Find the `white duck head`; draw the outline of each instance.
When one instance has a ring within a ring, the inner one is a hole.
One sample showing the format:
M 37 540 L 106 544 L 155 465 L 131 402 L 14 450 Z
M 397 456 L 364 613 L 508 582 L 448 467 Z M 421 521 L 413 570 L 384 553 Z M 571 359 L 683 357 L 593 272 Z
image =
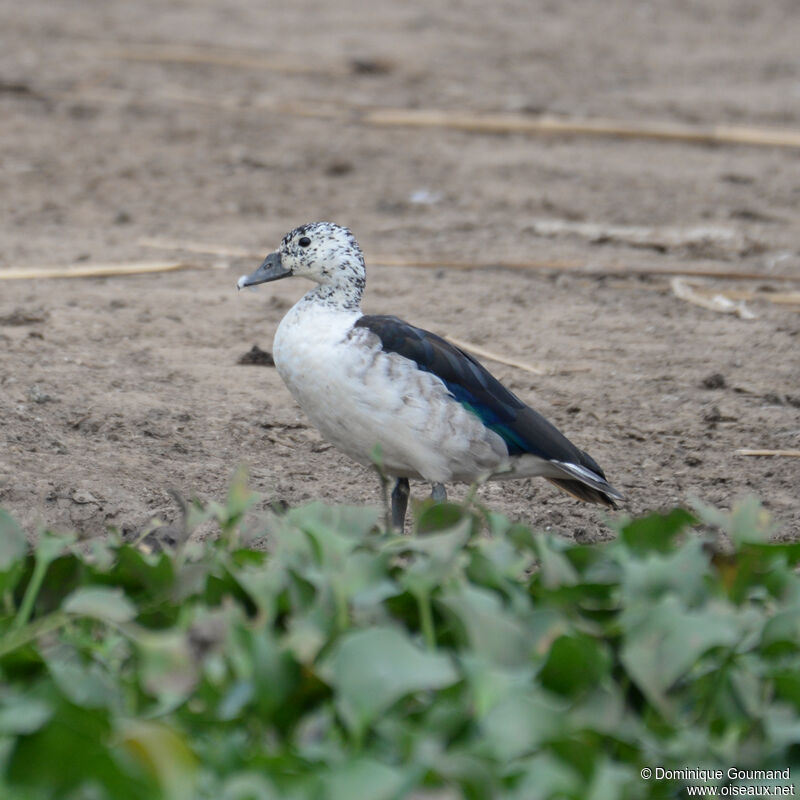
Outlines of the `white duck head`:
M 278 250 L 268 255 L 256 271 L 249 275 L 240 277 L 237 283 L 238 289 L 293 276 L 305 277 L 320 285 L 308 295 L 310 300 L 341 307 L 349 310 L 358 309 L 366 280 L 366 270 L 361 248 L 349 229 L 329 222 L 317 222 L 300 226 L 285 235 Z

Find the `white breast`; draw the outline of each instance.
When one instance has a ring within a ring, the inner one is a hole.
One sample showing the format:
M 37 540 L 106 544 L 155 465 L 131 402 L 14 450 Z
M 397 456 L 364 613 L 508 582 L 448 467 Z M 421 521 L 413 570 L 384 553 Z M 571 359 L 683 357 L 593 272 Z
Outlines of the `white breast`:
M 440 378 L 419 370 L 413 362 L 400 356 L 382 352 L 379 338 L 364 328 L 352 328 L 361 313 L 341 310 L 302 299 L 286 316 L 276 332 L 273 349 L 276 368 L 296 400 L 320 432 L 338 448 L 358 462 L 368 466 L 375 444 L 380 445 L 384 468 L 388 474 L 422 478 L 434 482 L 471 481 L 495 471 L 507 461 L 507 450 L 502 440 L 450 396 Z

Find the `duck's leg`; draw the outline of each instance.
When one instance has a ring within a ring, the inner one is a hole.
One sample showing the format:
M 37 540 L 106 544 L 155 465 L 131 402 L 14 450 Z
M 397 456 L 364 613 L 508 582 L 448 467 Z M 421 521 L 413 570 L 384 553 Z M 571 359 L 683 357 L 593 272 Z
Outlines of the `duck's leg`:
M 391 495 L 392 521 L 393 526 L 403 533 L 404 527 L 404 523 L 410 491 L 408 478 L 400 477 L 397 481 Z
M 431 498 L 438 502 L 443 502 L 447 500 L 447 495 L 446 490 L 444 485 L 440 483 L 435 483 L 432 486 Z

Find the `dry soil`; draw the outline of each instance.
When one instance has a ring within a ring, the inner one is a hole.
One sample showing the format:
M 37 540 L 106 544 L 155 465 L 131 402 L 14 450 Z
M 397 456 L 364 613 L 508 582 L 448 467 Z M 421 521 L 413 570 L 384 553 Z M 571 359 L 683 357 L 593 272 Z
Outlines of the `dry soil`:
M 618 118 L 623 120 L 800 128 L 800 19 L 794 0 L 499 2 L 270 2 L 33 0 L 0 5 L 0 272 L 49 265 L 71 268 L 109 262 L 182 261 L 193 269 L 128 277 L 0 280 L 0 502 L 31 530 L 41 523 L 98 534 L 113 524 L 135 535 L 154 517 L 169 522 L 179 513 L 170 491 L 220 500 L 237 465 L 244 463 L 264 499 L 296 504 L 315 498 L 374 503 L 379 497 L 376 478 L 329 447 L 303 417 L 273 368 L 236 363 L 255 343 L 267 351 L 280 318 L 306 287 L 290 280 L 238 294 L 234 282 L 299 223 L 326 218 L 352 227 L 365 249 L 370 270 L 364 310 L 394 315 L 546 370 L 542 376 L 486 360 L 493 372 L 593 455 L 628 498 L 628 514 L 669 506 L 696 497 L 726 508 L 748 492 L 760 496 L 787 536 L 800 536 L 800 458 L 737 456 L 738 448 L 800 449 L 800 305 L 769 302 L 770 294 L 800 290 L 800 149 L 570 136 L 503 136 L 437 129 L 382 128 L 364 124 L 354 109 L 374 106 Z M 479 494 L 490 506 L 538 526 L 593 541 L 610 535 L 604 511 L 579 504 L 540 480 L 484 486 Z M 710 289 L 755 291 L 752 320 L 699 307 L 674 296 L 668 278 L 604 273 L 629 269 L 759 273 L 761 281 L 707 280 Z M 497 261 L 551 261 L 595 270 L 598 274 L 496 268 Z M 381 266 L 389 257 L 487 265 L 475 270 Z M 210 255 L 152 243 L 153 239 L 209 245 Z

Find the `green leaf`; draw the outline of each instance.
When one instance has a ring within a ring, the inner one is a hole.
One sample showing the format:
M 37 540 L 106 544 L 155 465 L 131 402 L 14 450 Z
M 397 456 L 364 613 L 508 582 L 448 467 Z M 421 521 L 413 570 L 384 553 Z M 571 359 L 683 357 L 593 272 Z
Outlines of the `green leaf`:
M 445 789 L 428 793 L 419 792 L 419 800 L 454 800 L 462 798 L 493 798 L 498 796 L 498 780 L 491 760 L 483 756 L 477 757 L 473 751 L 454 746 L 449 748 L 442 748 L 438 751 L 432 748 L 426 761 L 432 774 L 444 781 L 446 786 L 454 787 L 452 791 Z M 408 799 L 417 798 L 416 794 L 411 794 Z M 508 795 L 503 794 L 504 800 Z
M 320 667 L 320 674 L 335 690 L 337 704 L 349 727 L 358 735 L 383 712 L 402 697 L 414 692 L 441 688 L 452 684 L 460 678 L 447 656 L 425 652 L 411 642 L 409 636 L 396 628 L 374 627 L 345 635 L 338 643 L 329 657 Z
M 27 550 L 27 545 L 25 534 L 14 519 L 4 510 L 0 508 L 0 572 L 6 572 L 25 557 Z
M 160 632 L 140 631 L 134 639 L 141 658 L 141 665 L 139 675 L 143 688 L 149 693 L 168 705 L 179 703 L 189 695 L 198 680 L 198 666 L 186 634 L 176 629 Z
M 735 503 L 730 516 L 730 526 L 728 532 L 732 540 L 738 544 L 749 542 L 756 543 L 766 541 L 774 534 L 777 529 L 770 514 L 755 496 L 750 495 Z
M 543 692 L 530 689 L 513 697 L 509 697 L 494 707 L 487 715 L 481 724 L 485 735 L 485 746 L 494 757 L 506 762 L 534 752 L 545 743 L 559 737 L 564 727 L 566 706 L 546 696 Z
M 800 743 L 800 717 L 793 708 L 787 705 L 776 706 L 772 708 L 770 713 L 764 721 L 769 740 L 774 746 L 795 747 Z
M 24 585 L 0 584 L 0 797 L 21 800 L 56 797 L 73 800 L 300 800 L 350 798 L 458 797 L 533 800 L 665 797 L 679 789 L 672 782 L 642 781 L 639 769 L 791 764 L 800 743 L 798 656 L 800 605 L 800 544 L 757 539 L 770 526 L 756 503 L 714 517 L 741 538 L 716 554 L 683 528 L 688 516 L 681 509 L 625 524 L 617 540 L 601 546 L 578 545 L 504 520 L 470 503 L 422 506 L 424 537 L 381 530 L 378 510 L 313 505 L 255 524 L 242 522 L 249 495 L 240 483 L 226 508 L 211 509 L 225 526 L 224 539 L 195 537 L 174 550 L 148 556 L 114 538 L 100 547 L 69 547 L 70 540 L 43 537 L 33 555 L 13 551 L 11 571 Z M 260 531 L 259 550 L 235 544 L 252 540 L 245 531 Z
M 790 702 L 795 706 L 796 711 L 800 712 L 800 672 L 793 669 L 778 670 L 773 676 L 773 679 L 777 695 Z
M 655 513 L 631 521 L 624 525 L 620 532 L 620 537 L 630 550 L 639 554 L 643 554 L 653 551 L 661 553 L 668 553 L 673 546 L 676 537 L 686 528 L 696 523 L 695 519 L 688 511 L 678 508 L 665 514 Z
M 132 546 L 125 544 L 118 547 L 116 562 L 107 579 L 122 587 L 131 598 L 138 598 L 140 594 L 145 598 L 151 601 L 161 597 L 172 585 L 180 563 L 165 552 L 158 554 L 147 554 Z
M 24 647 L 32 642 L 38 637 L 56 630 L 70 620 L 63 611 L 57 611 L 45 616 L 40 617 L 20 628 L 5 632 L 0 639 L 0 659 Z
M 293 616 L 289 623 L 289 629 L 284 640 L 285 645 L 295 656 L 300 663 L 309 664 L 313 662 L 321 650 L 327 643 L 330 632 L 325 628 L 325 615 L 320 609 L 314 609 L 310 614 Z
M 463 549 L 469 537 L 472 522 L 468 519 L 462 519 L 456 526 L 443 532 L 411 537 L 397 544 L 396 548 L 417 554 L 406 566 L 403 577 L 403 585 L 416 596 L 424 596 L 432 592 L 434 588 L 445 583 L 452 576 L 458 574 L 462 565 L 466 560 Z
M 45 724 L 30 734 L 18 737 L 8 762 L 5 776 L 11 784 L 33 789 L 26 797 L 61 798 L 87 796 L 78 792 L 79 787 L 93 783 L 103 788 L 103 797 L 113 797 L 122 800 L 148 800 L 155 797 L 155 786 L 149 784 L 138 774 L 122 765 L 113 747 L 113 733 L 108 712 L 104 709 L 86 708 L 63 701 L 54 706 L 53 714 Z
M 570 713 L 570 723 L 574 729 L 585 729 L 620 739 L 627 739 L 631 741 L 641 740 L 641 730 L 644 726 L 628 710 L 623 692 L 628 688 L 607 680 L 603 684 L 595 686 L 582 696 L 579 703 L 572 706 Z
M 392 548 L 426 555 L 435 563 L 443 565 L 449 565 L 458 559 L 470 537 L 472 522 L 470 518 L 461 516 L 453 525 L 440 532 L 427 534 L 422 536 L 405 537 L 392 542 Z M 434 508 L 441 508 L 443 504 L 439 504 Z
M 668 595 L 645 611 L 637 614 L 635 625 L 626 631 L 625 640 L 620 657 L 629 674 L 646 696 L 664 712 L 669 712 L 665 694 L 675 682 L 690 669 L 700 656 L 717 646 L 731 647 L 739 640 L 740 634 L 733 614 L 723 606 L 697 610 L 687 610 L 676 596 Z
M 467 521 L 468 526 L 472 526 L 472 516 L 468 511 L 458 504 L 446 502 L 438 502 L 426 497 L 426 499 L 415 505 L 416 517 L 415 530 L 417 535 L 424 536 L 429 534 L 448 530 Z
M 570 696 L 575 696 L 594 686 L 607 676 L 611 665 L 611 660 L 607 647 L 595 639 L 583 634 L 561 636 L 554 641 L 539 677 L 545 687 L 559 694 Z
M 71 533 L 54 533 L 50 531 L 44 531 L 38 537 L 35 546 L 36 559 L 44 564 L 48 564 L 54 561 L 58 558 L 74 544 L 76 540 L 76 536 Z
M 126 597 L 121 589 L 117 589 L 97 586 L 78 588 L 64 600 L 62 610 L 70 614 L 89 617 L 103 621 L 121 624 L 129 621 L 135 618 L 137 614 L 136 608 Z
M 721 708 L 724 701 L 722 690 L 718 694 L 719 702 L 715 711 L 721 710 L 726 717 L 740 719 L 742 711 L 751 718 L 755 719 L 761 715 L 764 683 L 760 675 L 753 672 L 754 668 L 758 670 L 758 664 L 753 664 L 752 659 L 741 658 L 738 663 L 730 667 L 727 672 L 731 693 L 735 694 L 736 708 L 733 712 L 727 708 Z M 721 684 L 718 672 L 712 677 Z M 711 700 L 718 699 L 712 696 Z
M 136 720 L 121 722 L 118 728 L 118 737 L 123 748 L 155 781 L 161 790 L 162 796 L 168 800 L 191 800 L 195 797 L 196 761 L 184 738 L 178 732 L 159 722 Z
M 705 597 L 708 591 L 707 578 L 710 572 L 709 557 L 704 551 L 702 541 L 698 538 L 690 538 L 676 549 L 664 555 L 652 552 L 641 558 L 632 559 L 628 557 L 623 559 L 623 574 L 621 579 L 626 609 L 625 616 L 627 620 L 635 619 L 640 613 L 645 613 L 655 599 L 667 594 L 675 594 L 681 597 L 686 605 L 695 605 Z
M 290 527 L 305 530 L 311 533 L 324 529 L 334 531 L 354 541 L 347 544 L 348 549 L 358 542 L 363 541 L 369 532 L 379 524 L 380 513 L 377 508 L 368 506 L 328 505 L 316 501 L 307 505 L 290 509 L 285 518 Z M 290 535 L 296 535 L 296 531 Z
M 99 663 L 84 660 L 72 646 L 61 644 L 42 648 L 41 652 L 50 673 L 62 694 L 74 704 L 88 708 L 111 707 L 119 700 L 120 694 L 114 682 Z
M 457 618 L 466 632 L 469 647 L 492 662 L 502 666 L 514 667 L 526 664 L 536 643 L 521 619 L 512 609 L 503 607 L 499 596 L 494 592 L 467 584 L 463 584 L 442 595 L 438 602 Z
M 246 705 L 250 703 L 254 695 L 254 687 L 252 682 L 247 680 L 243 680 L 234 683 L 222 698 L 217 708 L 217 718 L 226 721 L 235 719 L 239 717 Z
M 357 758 L 345 762 L 331 770 L 323 778 L 326 789 L 325 800 L 353 800 L 353 798 L 369 798 L 369 800 L 393 800 L 408 781 L 401 770 L 368 758 Z
M 601 756 L 601 761 L 595 768 L 593 772 L 590 785 L 584 796 L 586 800 L 605 800 L 612 798 L 635 797 L 637 791 L 642 788 L 642 780 L 639 770 L 632 765 L 616 763 L 606 756 Z
M 516 785 L 514 791 L 506 796 L 511 800 L 554 800 L 562 798 L 582 797 L 580 777 L 575 771 L 547 751 L 536 755 L 526 761 L 524 774 Z M 631 795 L 638 798 L 644 795 Z M 617 795 L 611 795 L 616 799 Z
M 478 718 L 482 718 L 496 705 L 510 696 L 518 696 L 529 689 L 534 679 L 534 670 L 531 664 L 514 670 L 498 667 L 485 658 L 469 652 L 461 656 L 459 660 L 465 674 L 472 696 L 470 701 Z
M 221 800 L 280 800 L 280 796 L 276 791 L 273 785 L 265 776 L 255 772 L 242 772 L 228 778 L 223 785 L 221 793 Z
M 265 614 L 271 619 L 277 611 L 276 606 L 277 597 L 285 585 L 287 577 L 284 571 L 270 568 L 269 564 L 255 566 L 250 564 L 232 569 L 232 574 L 244 591 L 246 591 L 261 613 Z M 182 574 L 181 583 L 185 579 Z
M 564 554 L 566 543 L 557 539 L 539 534 L 534 537 L 535 549 L 540 561 L 540 568 L 537 576 L 545 589 L 551 590 L 566 586 L 574 586 L 578 581 L 578 573 Z
M 748 496 L 736 503 L 730 513 L 723 512 L 698 500 L 693 501 L 692 504 L 701 520 L 707 524 L 722 529 L 737 544 L 766 542 L 774 533 L 776 529 L 770 515 L 756 497 Z
M 53 712 L 52 705 L 46 700 L 29 695 L 13 695 L 0 697 L 0 734 L 11 735 L 30 734 L 42 727 L 52 716 Z
M 21 603 L 14 620 L 13 628 L 20 629 L 27 624 L 32 614 L 50 564 L 54 561 L 69 547 L 74 543 L 75 538 L 73 534 L 54 535 L 44 530 L 40 535 L 36 543 L 34 554 L 34 566 Z
M 780 611 L 767 620 L 764 626 L 760 645 L 765 654 L 772 655 L 787 653 L 796 653 L 800 648 L 800 606 L 795 604 Z

